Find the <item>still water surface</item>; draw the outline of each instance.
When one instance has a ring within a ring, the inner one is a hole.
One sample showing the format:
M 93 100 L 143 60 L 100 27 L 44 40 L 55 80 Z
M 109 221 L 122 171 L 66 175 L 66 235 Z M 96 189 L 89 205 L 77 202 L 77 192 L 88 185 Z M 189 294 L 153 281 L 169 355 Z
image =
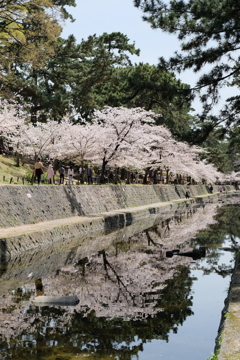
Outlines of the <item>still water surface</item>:
M 204 209 L 200 209 L 190 217 L 174 223 L 174 218 L 164 222 L 158 219 L 152 227 L 143 229 L 139 232 L 137 227 L 129 227 L 95 239 L 89 239 L 82 241 L 81 245 L 58 253 L 50 251 L 44 256 L 32 254 L 30 258 L 16 260 L 2 265 L 0 281 L 1 290 L 0 333 L 0 358 L 6 360 L 10 359 L 23 360 L 64 360 L 83 359 L 160 360 L 206 360 L 213 353 L 218 329 L 234 265 L 234 253 L 227 250 L 239 241 L 238 214 L 240 210 L 238 206 L 227 206 L 219 208 L 215 222 L 191 236 L 191 224 L 201 215 L 206 224 L 210 221 L 208 212 L 204 218 Z M 36 295 L 67 296 L 77 296 L 80 303 L 68 306 L 47 305 L 35 303 Z M 181 253 L 201 247 L 207 247 L 206 256 L 195 260 L 190 257 L 175 255 L 170 258 L 166 257 L 166 252 L 177 248 Z

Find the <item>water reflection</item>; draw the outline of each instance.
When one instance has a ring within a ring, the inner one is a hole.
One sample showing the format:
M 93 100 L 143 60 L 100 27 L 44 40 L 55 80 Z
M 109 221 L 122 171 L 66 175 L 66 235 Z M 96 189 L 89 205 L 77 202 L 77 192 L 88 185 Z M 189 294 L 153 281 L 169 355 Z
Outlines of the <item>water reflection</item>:
M 0 332 L 2 359 L 68 359 L 88 357 L 90 359 L 137 359 L 144 353 L 147 358 L 151 358 L 146 352 L 147 344 L 156 340 L 161 344 L 169 344 L 174 348 L 171 333 L 178 336 L 187 320 L 194 317 L 196 311 L 194 307 L 195 295 L 194 287 L 198 280 L 199 273 L 206 275 L 213 274 L 221 278 L 228 278 L 233 268 L 232 262 L 221 262 L 224 251 L 218 248 L 238 246 L 238 215 L 234 224 L 235 215 L 239 213 L 239 208 L 231 206 L 218 209 L 218 216 L 213 220 L 211 215 L 215 213 L 217 207 L 213 204 L 180 213 L 167 219 L 156 218 L 149 228 L 143 222 L 93 239 L 86 239 L 78 246 L 57 254 L 55 248 L 43 257 L 39 254 L 30 254 L 23 268 L 23 260 L 12 260 L 0 278 L 1 293 Z M 176 248 L 181 253 L 197 247 L 207 247 L 206 257 L 193 262 L 191 257 L 181 256 L 166 257 L 166 252 Z M 74 306 L 39 304 L 33 301 L 45 295 L 53 298 L 66 297 L 77 297 L 80 302 Z M 192 360 L 192 354 L 178 352 L 178 360 Z M 207 355 L 198 358 L 204 360 L 209 356 L 214 344 L 206 349 Z M 167 352 L 161 347 L 161 356 L 169 352 L 169 346 Z M 196 330 L 197 338 L 203 329 Z M 202 231 L 196 231 L 201 225 Z M 216 328 L 213 337 L 218 333 Z M 202 289 L 204 296 L 208 294 Z M 233 252 L 226 252 L 233 256 Z M 212 223 L 206 228 L 207 223 Z
M 202 258 L 206 256 L 206 247 L 201 247 L 197 248 L 183 252 L 180 252 L 179 248 L 171 251 L 167 251 L 166 253 L 166 257 L 170 258 L 174 256 L 174 255 L 179 256 L 184 256 L 192 258 L 193 260 L 197 260 Z

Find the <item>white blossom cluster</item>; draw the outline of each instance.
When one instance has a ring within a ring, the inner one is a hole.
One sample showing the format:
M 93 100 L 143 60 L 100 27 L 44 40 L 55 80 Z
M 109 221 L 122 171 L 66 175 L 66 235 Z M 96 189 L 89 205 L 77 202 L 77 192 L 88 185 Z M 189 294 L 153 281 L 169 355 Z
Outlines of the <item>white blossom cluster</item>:
M 204 150 L 186 143 L 176 141 L 169 130 L 163 126 L 156 126 L 154 120 L 157 115 L 152 112 L 139 108 L 128 109 L 123 107 L 117 108 L 106 107 L 101 111 L 96 111 L 91 123 L 83 119 L 75 125 L 67 116 L 60 122 L 50 120 L 45 123 L 36 123 L 26 122 L 23 116 L 19 114 L 18 107 L 1 100 L 0 125 L 0 133 L 6 137 L 15 151 L 21 154 L 35 159 L 36 157 L 75 161 L 76 163 L 81 164 L 85 161 L 90 161 L 93 165 L 115 167 L 123 167 L 129 170 L 143 170 L 147 168 L 158 168 L 165 169 L 174 174 L 180 174 L 190 176 L 197 181 L 201 181 L 203 177 L 209 182 L 214 182 L 218 179 L 224 181 L 224 176 L 212 165 L 200 160 L 199 156 Z

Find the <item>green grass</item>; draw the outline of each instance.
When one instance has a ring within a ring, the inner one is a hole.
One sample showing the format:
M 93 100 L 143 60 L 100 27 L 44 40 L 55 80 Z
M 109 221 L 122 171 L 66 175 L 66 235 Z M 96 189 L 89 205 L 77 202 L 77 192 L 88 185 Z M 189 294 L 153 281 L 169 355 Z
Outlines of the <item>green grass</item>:
M 220 347 L 216 352 L 215 354 L 212 354 L 212 356 L 206 360 L 218 360 L 218 356 L 220 352 Z M 221 333 L 221 334 L 218 341 L 218 344 L 221 348 L 222 341 L 222 337 L 223 333 Z
M 25 177 L 33 172 L 33 165 L 29 164 L 20 165 L 18 168 L 17 164 L 17 160 L 16 158 L 12 156 L 8 156 L 0 155 L 0 184 L 10 184 L 10 180 L 12 179 L 12 184 L 22 184 L 22 178 Z

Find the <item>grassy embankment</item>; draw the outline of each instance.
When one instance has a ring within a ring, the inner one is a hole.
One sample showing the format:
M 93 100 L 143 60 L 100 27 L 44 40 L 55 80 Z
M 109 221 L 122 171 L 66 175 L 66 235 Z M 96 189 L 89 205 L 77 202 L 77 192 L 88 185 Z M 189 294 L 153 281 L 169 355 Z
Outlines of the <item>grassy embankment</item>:
M 9 156 L 0 155 L 0 183 L 1 185 L 18 184 L 20 185 L 23 184 L 23 178 L 25 184 L 29 184 L 25 178 L 31 174 L 33 170 L 33 165 L 31 164 L 26 164 L 22 165 L 20 164 L 19 168 L 17 165 L 17 161 L 15 157 Z

